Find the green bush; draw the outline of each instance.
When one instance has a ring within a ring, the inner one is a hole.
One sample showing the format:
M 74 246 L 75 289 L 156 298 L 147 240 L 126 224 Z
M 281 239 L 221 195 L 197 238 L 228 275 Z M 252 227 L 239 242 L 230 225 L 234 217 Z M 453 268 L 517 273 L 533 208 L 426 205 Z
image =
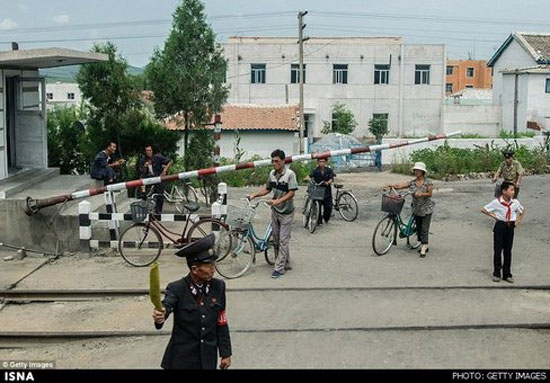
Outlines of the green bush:
M 405 160 L 393 165 L 392 172 L 411 175 L 411 164 L 420 161 L 425 163 L 432 178 L 442 178 L 448 175 L 467 174 L 472 173 L 496 171 L 503 160 L 503 148 L 492 144 L 472 149 L 451 148 L 446 141 L 444 144 L 434 149 L 427 148 L 415 151 L 411 153 L 409 161 Z M 526 146 L 522 145 L 515 149 L 516 154 L 515 158 L 522 164 L 525 169 L 537 174 L 546 173 L 550 164 L 550 155 L 542 147 L 529 150 Z
M 515 138 L 514 135 L 513 131 L 510 131 L 500 130 L 499 134 L 499 138 L 505 139 L 524 138 L 531 138 L 535 136 L 537 134 L 534 132 L 528 132 L 530 131 L 524 132 L 518 132 Z

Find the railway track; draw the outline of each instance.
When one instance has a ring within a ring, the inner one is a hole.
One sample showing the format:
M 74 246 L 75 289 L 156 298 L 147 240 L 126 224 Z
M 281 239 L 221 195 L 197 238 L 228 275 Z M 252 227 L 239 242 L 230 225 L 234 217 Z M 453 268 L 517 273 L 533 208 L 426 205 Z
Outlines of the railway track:
M 148 295 L 150 290 L 143 288 L 136 289 L 28 289 L 0 290 L 0 302 L 9 303 L 25 302 L 29 303 L 36 302 L 80 301 L 109 298 L 124 297 L 134 297 Z M 442 286 L 378 287 L 310 287 L 254 288 L 228 288 L 227 293 L 252 292 L 268 292 L 311 291 L 340 291 L 344 292 L 363 291 L 418 291 L 473 290 L 522 290 L 545 291 L 550 290 L 550 285 L 498 285 L 479 286 Z M 160 292 L 164 293 L 164 289 Z

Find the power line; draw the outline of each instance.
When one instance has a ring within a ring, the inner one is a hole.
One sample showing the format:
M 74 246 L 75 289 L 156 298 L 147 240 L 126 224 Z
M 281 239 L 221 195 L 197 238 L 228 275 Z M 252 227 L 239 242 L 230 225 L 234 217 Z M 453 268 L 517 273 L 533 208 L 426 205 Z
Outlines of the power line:
M 532 20 L 528 21 L 512 20 L 500 19 L 478 18 L 468 18 L 448 17 L 436 16 L 404 15 L 370 13 L 352 12 L 331 12 L 313 11 L 311 15 L 316 15 L 322 17 L 330 17 L 371 18 L 394 19 L 404 19 L 419 20 L 441 22 L 461 22 L 468 23 L 491 24 L 504 24 L 527 25 L 550 26 L 549 21 L 534 21 Z

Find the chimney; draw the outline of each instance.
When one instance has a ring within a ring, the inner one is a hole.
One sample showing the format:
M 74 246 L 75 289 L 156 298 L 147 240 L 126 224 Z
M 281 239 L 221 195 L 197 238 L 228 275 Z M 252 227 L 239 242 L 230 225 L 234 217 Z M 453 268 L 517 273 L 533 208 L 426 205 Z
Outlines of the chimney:
M 16 51 L 19 50 L 19 46 L 17 42 L 13 42 L 11 43 L 12 47 L 12 51 Z

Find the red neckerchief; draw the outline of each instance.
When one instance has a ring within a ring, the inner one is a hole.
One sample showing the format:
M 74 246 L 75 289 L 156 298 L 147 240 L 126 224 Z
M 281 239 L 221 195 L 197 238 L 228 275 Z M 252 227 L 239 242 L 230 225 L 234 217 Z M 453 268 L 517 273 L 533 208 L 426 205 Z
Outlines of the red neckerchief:
M 499 200 L 500 203 L 507 208 L 506 217 L 507 223 L 509 223 L 511 218 L 511 206 L 513 202 L 513 199 L 511 199 L 509 203 L 507 203 L 503 200 L 502 196 Z

